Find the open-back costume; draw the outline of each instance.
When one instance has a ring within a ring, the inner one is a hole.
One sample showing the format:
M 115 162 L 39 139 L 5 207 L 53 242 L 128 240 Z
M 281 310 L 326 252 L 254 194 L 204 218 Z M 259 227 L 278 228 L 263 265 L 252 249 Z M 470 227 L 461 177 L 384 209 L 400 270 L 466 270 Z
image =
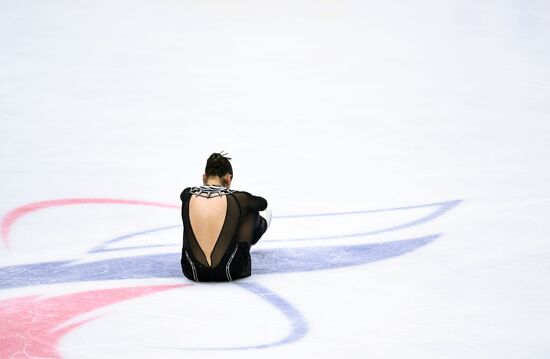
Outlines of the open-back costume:
M 258 213 L 267 209 L 268 204 L 264 198 L 252 195 L 248 192 L 231 190 L 221 186 L 199 186 L 186 188 L 180 195 L 182 203 L 181 214 L 183 222 L 183 244 L 181 262 L 183 274 L 188 278 L 195 281 L 229 281 L 250 276 L 251 268 L 250 247 L 257 242 L 270 224 Z M 199 196 L 205 198 L 225 197 L 227 206 L 222 226 L 210 256 L 210 260 L 208 260 L 196 237 L 191 224 L 190 215 L 190 202 L 193 196 Z

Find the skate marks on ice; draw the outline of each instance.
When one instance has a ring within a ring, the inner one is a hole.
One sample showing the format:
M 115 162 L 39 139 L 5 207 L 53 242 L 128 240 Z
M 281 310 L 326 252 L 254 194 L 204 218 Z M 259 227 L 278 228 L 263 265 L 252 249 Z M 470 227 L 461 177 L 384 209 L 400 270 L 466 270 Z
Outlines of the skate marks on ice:
M 389 217 L 397 213 L 420 209 L 427 210 L 421 216 L 367 230 L 358 230 L 346 233 L 312 236 L 289 236 L 265 242 L 276 243 L 275 247 L 255 249 L 252 253 L 253 275 L 292 273 L 324 270 L 361 265 L 402 255 L 415 250 L 439 238 L 441 234 L 431 234 L 420 237 L 394 241 L 374 243 L 350 243 L 318 245 L 326 240 L 344 241 L 348 238 L 366 238 L 373 235 L 396 231 L 427 223 L 443 215 L 459 204 L 460 200 L 412 206 L 362 211 L 279 216 L 279 221 L 292 220 L 292 227 L 313 219 L 313 225 L 332 219 L 358 217 L 352 220 L 367 220 L 374 215 Z M 160 227 L 129 233 L 100 243 L 88 251 L 88 255 L 93 255 L 93 259 L 82 258 L 7 266 L 0 268 L 0 289 L 10 289 L 68 283 L 75 283 L 117 280 L 168 278 L 182 278 L 179 262 L 179 248 L 169 244 L 152 244 L 136 245 L 135 239 L 145 234 L 149 235 L 170 230 L 181 230 L 181 225 Z M 43 299 L 39 297 L 40 291 L 35 295 L 16 296 L 0 302 L 0 320 L 9 324 L 1 331 L 0 336 L 10 344 L 4 347 L 2 356 L 16 355 L 60 357 L 56 347 L 62 336 L 95 318 L 78 321 L 78 317 L 100 307 L 154 293 L 186 286 L 182 285 L 170 285 L 112 288 L 80 292 Z M 280 339 L 249 345 L 231 347 L 225 346 L 213 346 L 174 348 L 170 349 L 201 350 L 230 350 L 259 349 L 291 343 L 304 337 L 308 330 L 307 320 L 292 304 L 267 288 L 250 281 L 242 281 L 235 284 L 275 308 L 289 323 L 290 331 Z M 11 229 L 23 217 L 33 212 L 59 206 L 84 205 L 123 205 L 168 208 L 180 208 L 173 205 L 145 201 L 104 199 L 67 199 L 46 201 L 25 205 L 10 211 L 2 220 L 1 231 L 5 247 L 9 248 L 10 241 L 18 238 L 10 238 Z M 169 252 L 145 255 L 135 255 L 131 249 L 164 247 Z M 95 298 L 90 305 L 70 306 L 78 296 L 85 303 L 90 298 Z M 116 251 L 116 257 L 102 258 L 101 253 L 111 254 Z M 298 242 L 304 242 L 300 247 L 291 247 Z M 124 241 L 132 241 L 133 245 L 124 245 Z M 51 313 L 41 317 L 40 313 Z M 22 320 L 14 320 L 14 315 Z M 31 319 L 28 313 L 34 313 Z
M 42 297 L 38 295 L 24 296 L 0 301 L 0 319 L 4 324 L 0 329 L 0 337 L 2 344 L 0 348 L 0 358 L 62 358 L 57 346 L 64 335 L 99 317 L 99 315 L 82 319 L 83 315 L 106 306 L 167 290 L 184 287 L 184 283 L 179 285 L 165 285 L 115 288 L 77 292 L 69 294 L 50 297 Z
M 422 208 L 428 208 L 428 212 L 417 218 L 383 228 L 367 231 L 328 236 L 287 239 L 274 239 L 264 243 L 283 242 L 275 248 L 262 248 L 263 243 L 254 248 L 252 255 L 254 274 L 269 274 L 323 270 L 365 264 L 405 254 L 423 246 L 438 238 L 441 234 L 432 234 L 416 238 L 380 243 L 352 244 L 318 246 L 310 245 L 295 248 L 280 246 L 285 243 L 306 242 L 369 236 L 395 231 L 427 223 L 443 215 L 458 205 L 461 200 L 411 206 L 374 210 L 273 217 L 282 220 L 287 219 L 316 218 L 318 222 L 326 221 L 326 217 L 348 216 L 360 214 L 365 215 L 360 219 L 367 220 L 370 214 L 386 213 L 389 217 L 393 213 Z M 181 242 L 176 246 L 172 244 L 147 244 L 140 246 L 119 246 L 124 241 L 128 241 L 145 234 L 151 234 L 182 228 L 178 225 L 154 228 L 131 233 L 108 240 L 88 251 L 91 254 L 117 251 L 117 257 L 113 258 L 96 257 L 92 260 L 84 258 L 38 263 L 31 263 L 1 267 L 0 273 L 4 279 L 0 284 L 0 289 L 48 284 L 86 281 L 153 278 L 181 278 L 181 271 L 179 261 Z M 180 208 L 176 206 L 153 202 L 107 199 L 73 199 L 47 201 L 26 205 L 10 211 L 4 218 L 1 225 L 4 243 L 8 244 L 10 240 L 9 234 L 12 226 L 22 217 L 34 211 L 46 209 L 52 207 L 85 204 L 118 204 L 144 206 L 155 206 L 163 208 Z M 137 255 L 124 252 L 137 248 L 154 248 L 163 246 L 171 247 L 169 252 L 149 255 Z M 293 228 L 300 227 L 300 223 L 292 223 Z M 110 247 L 116 243 L 117 247 Z

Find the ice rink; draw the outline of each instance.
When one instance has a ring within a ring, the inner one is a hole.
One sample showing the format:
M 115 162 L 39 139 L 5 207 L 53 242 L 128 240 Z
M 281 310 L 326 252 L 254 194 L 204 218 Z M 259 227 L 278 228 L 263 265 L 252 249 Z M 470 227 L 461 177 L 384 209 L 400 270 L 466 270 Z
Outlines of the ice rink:
M 460 1 L 256 0 L 74 1 L 0 0 L 0 358 L 287 358 L 484 358 L 550 358 L 550 1 Z M 182 233 L 179 193 L 186 187 L 201 184 L 207 156 L 223 149 L 233 158 L 234 188 L 265 197 L 273 210 L 274 222 L 253 250 L 253 276 L 235 282 L 198 284 L 182 277 L 180 263 Z

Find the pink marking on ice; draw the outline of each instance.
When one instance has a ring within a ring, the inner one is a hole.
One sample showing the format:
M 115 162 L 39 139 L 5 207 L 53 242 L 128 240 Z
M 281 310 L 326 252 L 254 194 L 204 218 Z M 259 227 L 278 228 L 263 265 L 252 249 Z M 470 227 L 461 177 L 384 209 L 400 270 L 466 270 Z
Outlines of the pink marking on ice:
M 114 199 L 106 198 L 78 198 L 74 199 L 62 199 L 42 201 L 28 204 L 15 208 L 6 214 L 2 220 L 0 227 L 0 232 L 5 245 L 8 249 L 10 247 L 9 238 L 10 231 L 15 222 L 24 216 L 32 212 L 49 208 L 54 207 L 73 205 L 92 204 L 115 204 L 126 205 L 151 206 L 165 208 L 179 208 L 179 206 L 175 205 L 154 202 L 135 200 Z
M 117 288 L 89 291 L 42 299 L 37 296 L 30 296 L 0 301 L 0 343 L 0 358 L 62 358 L 57 347 L 62 337 L 85 323 L 94 319 L 82 320 L 66 326 L 61 327 L 62 324 L 82 314 L 116 303 L 166 290 L 183 287 L 188 285 L 178 284 L 174 285 L 165 285 Z

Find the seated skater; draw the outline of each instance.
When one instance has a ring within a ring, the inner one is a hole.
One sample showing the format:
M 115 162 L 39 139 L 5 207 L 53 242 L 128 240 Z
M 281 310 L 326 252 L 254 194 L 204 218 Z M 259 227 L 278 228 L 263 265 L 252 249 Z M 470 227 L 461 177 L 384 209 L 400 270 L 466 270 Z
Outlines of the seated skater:
M 207 160 L 202 186 L 186 188 L 179 197 L 182 201 L 183 241 L 181 264 L 183 274 L 188 278 L 195 281 L 230 281 L 251 276 L 251 266 L 250 247 L 256 243 L 268 228 L 271 220 L 271 212 L 265 199 L 246 192 L 229 189 L 233 176 L 233 170 L 228 158 L 222 153 L 213 153 Z

